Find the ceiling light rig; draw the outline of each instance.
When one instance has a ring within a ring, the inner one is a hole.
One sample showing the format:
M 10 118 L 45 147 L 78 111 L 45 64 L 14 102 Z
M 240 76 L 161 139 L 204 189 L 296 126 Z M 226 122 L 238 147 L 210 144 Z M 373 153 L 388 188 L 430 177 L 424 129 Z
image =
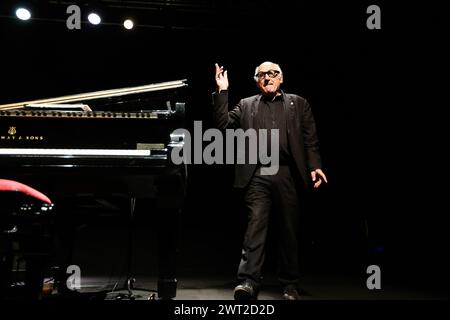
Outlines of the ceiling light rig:
M 48 22 L 62 24 L 69 30 L 79 30 L 91 26 L 96 29 L 105 27 L 120 28 L 126 32 L 130 32 L 138 29 L 153 29 L 162 30 L 199 28 L 190 24 L 191 21 L 197 21 L 198 15 L 195 15 L 197 8 L 184 8 L 181 4 L 180 0 L 170 0 L 179 5 L 174 8 L 168 8 L 166 2 L 160 2 L 134 1 L 104 0 L 100 1 L 84 0 L 19 0 L 13 5 L 3 3 L 4 0 L 0 0 L 1 7 L 8 8 L 9 14 L 5 16 L 0 15 L 0 19 L 6 18 L 22 22 L 29 21 L 33 24 L 38 23 L 44 23 Z M 177 10 L 185 10 L 181 16 Z M 193 9 L 193 13 L 186 9 Z
M 24 21 L 30 20 L 40 21 L 61 22 L 65 22 L 66 26 L 69 30 L 77 30 L 81 29 L 81 25 L 87 23 L 96 26 L 101 24 L 111 26 L 121 26 L 128 30 L 132 30 L 135 26 L 135 22 L 128 17 L 120 22 L 120 17 L 117 22 L 103 22 L 102 16 L 107 10 L 103 10 L 97 6 L 80 6 L 76 4 L 69 4 L 66 6 L 62 6 L 54 7 L 50 10 L 46 10 L 46 17 L 36 16 L 32 16 L 32 10 L 27 6 L 20 6 L 13 8 L 15 16 L 4 16 L 4 18 L 15 18 Z M 85 15 L 86 11 L 88 15 Z

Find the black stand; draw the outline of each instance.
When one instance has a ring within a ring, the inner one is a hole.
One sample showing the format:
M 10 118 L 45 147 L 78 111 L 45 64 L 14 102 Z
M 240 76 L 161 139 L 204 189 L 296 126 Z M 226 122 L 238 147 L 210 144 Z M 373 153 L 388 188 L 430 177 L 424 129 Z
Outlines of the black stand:
M 124 286 L 120 289 L 116 291 L 117 282 L 112 291 L 106 294 L 105 300 L 155 300 L 156 295 L 156 291 L 140 289 L 136 289 L 133 287 L 135 280 L 131 274 L 131 265 L 133 254 L 133 239 L 134 221 L 134 217 L 136 202 L 136 198 L 132 196 L 130 204 L 130 210 L 128 230 L 127 267 L 127 277 L 125 281 Z

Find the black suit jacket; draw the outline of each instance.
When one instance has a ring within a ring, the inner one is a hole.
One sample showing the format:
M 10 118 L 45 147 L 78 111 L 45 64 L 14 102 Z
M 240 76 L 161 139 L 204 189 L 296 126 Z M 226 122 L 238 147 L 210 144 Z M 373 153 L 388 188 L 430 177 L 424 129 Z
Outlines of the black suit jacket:
M 285 112 L 287 116 L 287 131 L 289 147 L 304 184 L 309 186 L 311 181 L 310 171 L 321 167 L 321 162 L 318 145 L 318 140 L 315 122 L 310 106 L 307 100 L 297 95 L 282 92 Z M 230 112 L 228 109 L 228 91 L 224 90 L 219 93 L 213 93 L 213 103 L 214 109 L 213 118 L 215 126 L 219 129 L 236 128 L 242 128 L 244 131 L 250 128 L 256 129 L 255 117 L 258 111 L 258 106 L 262 96 L 261 94 L 242 99 Z M 252 176 L 256 168 L 257 164 L 237 164 L 235 170 L 235 175 L 234 186 L 238 188 L 242 188 L 246 187 Z M 248 154 L 248 146 L 246 146 L 246 154 Z

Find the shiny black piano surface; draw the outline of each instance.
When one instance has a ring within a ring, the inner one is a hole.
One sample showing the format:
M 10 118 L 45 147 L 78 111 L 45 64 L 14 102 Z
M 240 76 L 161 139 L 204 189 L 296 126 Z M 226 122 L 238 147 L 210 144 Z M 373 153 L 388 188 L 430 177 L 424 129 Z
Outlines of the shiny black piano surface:
M 103 91 L 38 101 L 32 101 L 5 107 L 0 106 L 0 177 L 16 180 L 30 184 L 51 196 L 91 192 L 95 194 L 122 193 L 135 197 L 156 198 L 161 204 L 165 202 L 169 206 L 180 206 L 183 199 L 187 173 L 184 165 L 172 165 L 170 154 L 174 143 L 178 143 L 171 135 L 174 130 L 185 127 L 186 80 L 181 80 L 132 88 Z M 89 110 L 78 108 L 80 104 L 87 105 Z

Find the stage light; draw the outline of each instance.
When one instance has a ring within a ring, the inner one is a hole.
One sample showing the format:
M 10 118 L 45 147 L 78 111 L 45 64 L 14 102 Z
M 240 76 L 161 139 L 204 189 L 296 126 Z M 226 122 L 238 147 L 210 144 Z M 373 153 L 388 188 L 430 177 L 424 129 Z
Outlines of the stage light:
M 101 17 L 96 13 L 90 13 L 88 16 L 88 20 L 91 24 L 96 25 L 100 24 L 101 20 Z
M 123 22 L 123 26 L 128 30 L 131 30 L 134 26 L 134 24 L 132 20 L 131 19 L 127 19 Z
M 21 7 L 22 8 L 18 8 L 15 13 L 16 13 L 16 16 L 21 20 L 25 21 L 30 19 L 31 17 L 31 13 L 28 9 Z

